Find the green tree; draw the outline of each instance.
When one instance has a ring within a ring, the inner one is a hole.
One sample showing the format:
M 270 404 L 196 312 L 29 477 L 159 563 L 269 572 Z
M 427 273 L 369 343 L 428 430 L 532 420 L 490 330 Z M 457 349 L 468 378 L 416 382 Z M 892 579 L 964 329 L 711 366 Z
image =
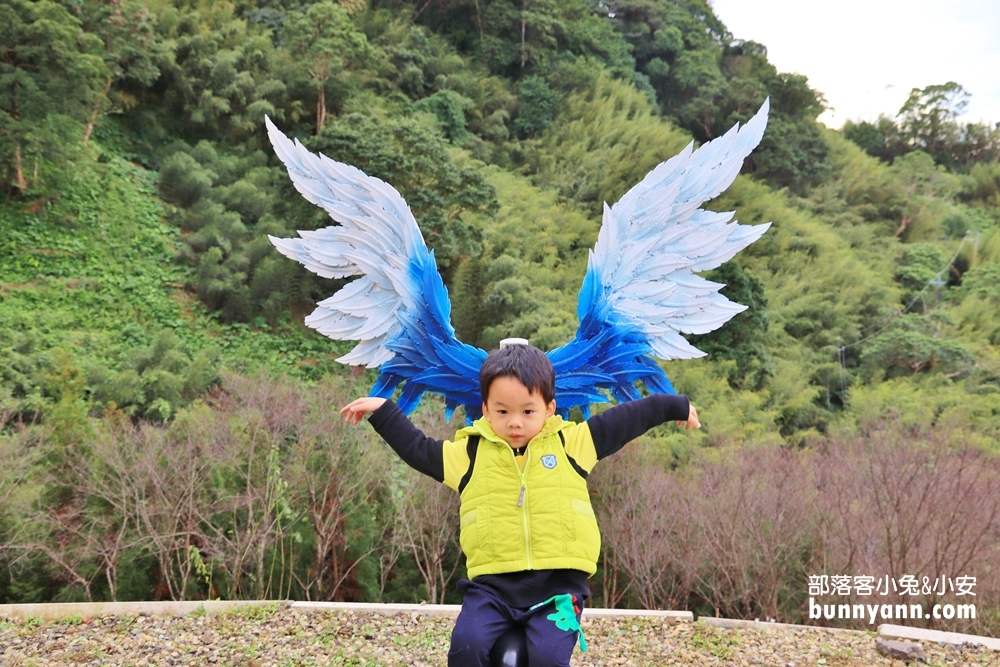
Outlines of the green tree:
M 541 77 L 533 75 L 525 78 L 519 83 L 517 91 L 521 105 L 514 123 L 514 129 L 523 137 L 531 136 L 539 133 L 546 129 L 552 122 L 559 97 L 557 92 L 553 91 L 546 80 Z
M 955 167 L 964 171 L 969 170 L 978 164 L 996 163 L 1000 158 L 1000 126 L 986 123 L 966 123 L 961 130 L 961 138 L 957 146 L 952 149 L 952 160 Z
M 943 273 L 947 267 L 947 258 L 944 252 L 939 246 L 929 243 L 913 243 L 905 245 L 896 273 L 896 279 L 904 289 L 903 300 L 907 305 L 912 300 L 920 297 L 923 301 L 921 310 L 927 311 L 927 300 L 940 295 L 940 291 L 949 281 L 950 276 Z M 927 289 L 930 284 L 931 290 Z
M 948 146 L 957 143 L 959 131 L 955 120 L 964 113 L 971 95 L 958 83 L 949 82 L 944 84 L 934 85 L 921 89 L 914 88 L 898 113 L 898 123 L 904 141 L 914 148 L 923 150 L 934 157 L 940 163 L 950 163 Z
M 976 295 L 984 299 L 988 299 L 995 305 L 1000 303 L 1000 263 L 989 263 L 969 270 L 963 277 L 961 292 L 966 295 Z
M 831 170 L 829 150 L 816 119 L 825 108 L 823 96 L 809 86 L 807 78 L 801 75 L 773 72 L 761 80 L 759 89 L 751 84 L 754 79 L 745 79 L 742 88 L 738 79 L 730 79 L 730 99 L 726 105 L 734 109 L 727 118 L 727 125 L 717 129 L 724 132 L 733 122 L 746 120 L 761 105 L 763 90 L 770 96 L 771 106 L 767 129 L 761 142 L 748 161 L 754 174 L 776 187 L 787 188 L 800 195 L 829 178 Z M 740 108 L 748 110 L 741 114 Z
M 42 186 L 47 174 L 58 172 L 80 144 L 93 109 L 101 106 L 110 72 L 102 57 L 103 46 L 99 38 L 82 30 L 80 21 L 60 5 L 50 1 L 11 0 L 0 6 L 0 89 L 0 161 L 5 169 L 4 187 L 9 196 Z
M 792 120 L 779 112 L 770 117 L 767 130 L 759 148 L 750 159 L 754 174 L 776 187 L 787 188 L 796 194 L 802 195 L 829 177 L 831 170 L 828 147 L 815 120 Z
M 870 378 L 884 374 L 888 378 L 934 370 L 953 376 L 957 376 L 968 372 L 974 363 L 974 357 L 962 343 L 943 335 L 941 318 L 915 314 L 905 314 L 897 319 L 890 327 L 867 344 L 861 354 L 861 364 Z
M 880 115 L 876 122 L 847 120 L 842 129 L 844 136 L 857 145 L 870 155 L 878 158 L 887 163 L 891 163 L 894 158 L 901 154 L 901 142 L 898 129 L 894 121 L 884 115 Z
M 301 221 L 320 218 L 321 211 L 303 201 L 288 183 L 288 178 L 277 169 L 265 166 L 266 158 L 260 151 L 237 156 L 220 151 L 210 142 L 203 140 L 193 148 L 180 144 L 173 145 L 174 152 L 164 160 L 159 175 L 159 190 L 167 200 L 181 207 L 172 217 L 186 233 L 178 258 L 196 268 L 189 284 L 207 306 L 228 322 L 247 322 L 262 314 L 272 325 L 280 319 L 281 310 L 289 305 L 304 306 L 313 300 L 309 294 L 317 284 L 289 262 L 277 262 L 266 235 L 289 236 L 291 226 L 281 222 L 287 217 Z M 284 184 L 288 192 L 273 196 L 282 189 L 275 182 Z
M 287 16 L 281 34 L 281 40 L 288 48 L 294 61 L 305 67 L 316 90 L 316 135 L 320 133 L 325 125 L 327 114 L 327 84 L 340 77 L 346 68 L 362 64 L 373 54 L 365 35 L 355 29 L 346 9 L 332 2 L 326 1 L 310 5 L 305 11 L 292 13 Z
M 971 95 L 958 83 L 951 82 L 920 89 L 913 89 L 898 114 L 896 121 L 882 116 L 874 123 L 864 121 L 844 123 L 843 134 L 870 154 L 889 163 L 897 157 L 916 150 L 925 152 L 932 156 L 935 162 L 955 171 L 968 172 L 978 164 L 990 163 L 1000 157 L 1000 127 L 985 123 L 961 123 L 957 120 L 964 112 Z
M 958 177 L 950 173 L 942 166 L 936 165 L 932 157 L 926 152 L 917 150 L 897 158 L 887 171 L 887 176 L 894 182 L 895 192 L 892 201 L 893 212 L 897 216 L 898 224 L 893 234 L 898 237 L 905 237 L 915 223 L 922 221 L 927 225 L 937 223 L 948 205 L 952 203 L 959 190 L 961 182 Z
M 273 40 L 267 29 L 260 25 L 249 25 L 247 21 L 234 15 L 232 6 L 224 3 L 210 3 L 160 23 L 160 39 L 169 44 L 174 57 L 160 62 L 161 76 L 156 86 L 145 95 L 145 113 L 133 120 L 139 131 L 152 132 L 147 126 L 155 123 L 160 134 L 167 133 L 194 143 L 202 138 L 236 144 L 261 135 L 262 118 L 266 114 L 276 117 L 296 108 L 294 102 L 287 99 L 288 91 Z
M 590 2 L 583 0 L 444 0 L 437 2 L 419 1 L 419 20 L 440 34 L 448 35 L 461 53 L 475 55 L 494 73 L 513 79 L 532 74 L 550 77 L 558 64 L 576 60 L 580 55 L 592 58 L 618 77 L 632 79 L 634 64 L 628 46 L 615 32 L 612 25 L 594 11 Z
M 139 96 L 160 77 L 160 63 L 170 60 L 167 45 L 156 37 L 156 15 L 139 0 L 127 0 L 112 3 L 84 2 L 76 4 L 74 8 L 85 30 L 98 36 L 104 44 L 103 58 L 109 71 L 104 84 L 103 96 L 97 99 L 89 117 L 84 135 L 84 144 L 88 141 L 102 112 L 119 114 L 137 104 Z
M 171 331 L 160 331 L 148 348 L 134 350 L 120 370 L 107 373 L 98 368 L 93 369 L 90 378 L 94 399 L 101 408 L 121 409 L 127 415 L 163 422 L 167 421 L 181 408 L 219 382 L 217 353 L 207 350 L 191 359 L 180 348 L 180 340 Z
M 692 129 L 697 137 L 703 140 L 707 140 L 715 136 L 714 129 L 720 99 L 725 93 L 726 81 L 719 68 L 719 53 L 714 49 L 685 50 L 677 57 L 670 70 L 671 85 L 675 86 L 681 97 L 672 112 L 684 127 Z
M 466 113 L 474 107 L 472 101 L 460 94 L 452 90 L 441 90 L 421 100 L 416 104 L 416 108 L 428 111 L 437 118 L 444 133 L 451 141 L 461 144 L 470 136 L 466 128 Z
M 641 0 L 616 0 L 598 5 L 602 15 L 632 47 L 637 71 L 646 77 L 663 112 L 675 118 L 700 141 L 714 137 L 720 109 L 720 102 L 726 95 L 727 81 L 722 69 L 722 46 L 733 39 L 705 0 L 682 0 L 678 2 L 658 3 Z
M 671 117 L 699 141 L 707 141 L 726 132 L 736 123 L 747 121 L 770 95 L 771 107 L 768 129 L 761 144 L 748 162 L 754 173 L 776 188 L 787 187 L 797 194 L 825 180 L 830 172 L 829 155 L 815 118 L 826 108 L 823 96 L 811 88 L 804 76 L 779 72 L 768 62 L 766 48 L 759 43 L 735 39 L 704 0 L 657 3 L 644 0 L 619 0 L 601 4 L 602 11 L 633 48 L 637 71 L 646 77 L 662 112 Z

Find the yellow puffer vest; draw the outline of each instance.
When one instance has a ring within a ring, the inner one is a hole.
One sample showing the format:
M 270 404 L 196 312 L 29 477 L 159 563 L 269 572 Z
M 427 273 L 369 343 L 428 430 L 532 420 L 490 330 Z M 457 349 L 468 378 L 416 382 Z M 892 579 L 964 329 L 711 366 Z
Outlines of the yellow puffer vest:
M 600 548 L 600 535 L 585 480 L 573 467 L 566 453 L 559 431 L 580 426 L 555 416 L 547 420 L 541 432 L 527 445 L 525 467 L 523 474 L 517 465 L 512 449 L 494 433 L 485 418 L 458 432 L 458 437 L 476 435 L 480 437 L 469 479 L 461 493 L 461 544 L 467 558 L 469 579 L 480 575 L 544 569 L 578 569 L 594 575 Z

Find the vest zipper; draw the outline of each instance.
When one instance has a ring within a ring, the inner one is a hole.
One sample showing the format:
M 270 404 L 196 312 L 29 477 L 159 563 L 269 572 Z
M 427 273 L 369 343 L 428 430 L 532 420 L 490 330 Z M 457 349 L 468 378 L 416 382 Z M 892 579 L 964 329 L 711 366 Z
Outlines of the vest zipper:
M 526 474 L 529 463 L 527 456 L 527 451 L 525 451 L 525 468 L 523 473 L 517 464 L 513 450 L 508 447 L 511 453 L 513 463 L 519 474 L 521 482 L 521 488 L 517 502 L 517 506 L 521 508 L 522 524 L 524 533 L 527 569 L 533 569 L 531 560 L 530 533 L 526 502 Z

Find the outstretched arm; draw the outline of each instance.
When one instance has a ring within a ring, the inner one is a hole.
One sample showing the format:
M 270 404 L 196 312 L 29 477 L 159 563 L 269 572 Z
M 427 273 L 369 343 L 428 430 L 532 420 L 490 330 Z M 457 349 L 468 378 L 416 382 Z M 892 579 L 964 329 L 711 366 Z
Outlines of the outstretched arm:
M 669 421 L 676 421 L 678 425 L 686 424 L 686 429 L 701 428 L 696 410 L 685 395 L 654 394 L 640 400 L 623 403 L 587 420 L 596 451 L 598 461 L 618 451 L 628 442 L 656 426 Z
M 443 442 L 427 436 L 409 420 L 393 401 L 377 397 L 367 397 L 354 400 L 339 411 L 345 415 L 345 422 L 358 424 L 366 414 L 371 413 L 370 423 L 376 431 L 399 456 L 403 461 L 416 470 L 431 477 L 439 482 L 444 482 Z

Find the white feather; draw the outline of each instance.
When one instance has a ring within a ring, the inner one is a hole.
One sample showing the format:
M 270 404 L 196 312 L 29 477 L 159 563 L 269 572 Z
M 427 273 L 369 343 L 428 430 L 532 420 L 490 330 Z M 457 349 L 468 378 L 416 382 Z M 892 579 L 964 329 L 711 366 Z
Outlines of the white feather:
M 692 358 L 704 355 L 681 337 L 679 333 L 706 333 L 717 328 L 746 307 L 733 303 L 717 292 L 723 285 L 705 280 L 691 272 L 716 268 L 761 236 L 769 225 L 744 226 L 732 221 L 733 212 L 719 213 L 702 210 L 701 205 L 723 192 L 735 179 L 745 159 L 762 138 L 770 103 L 766 101 L 756 115 L 741 128 L 736 125 L 724 135 L 694 150 L 690 144 L 679 154 L 655 167 L 613 206 L 605 206 L 602 226 L 588 266 L 596 272 L 613 308 L 639 326 L 650 339 L 654 354 L 663 359 Z
M 354 167 L 308 151 L 300 142 L 290 140 L 265 118 L 268 133 L 276 153 L 285 165 L 295 187 L 308 201 L 323 208 L 340 226 L 300 231 L 298 240 L 268 237 L 279 251 L 322 277 L 331 278 L 362 276 L 320 303 L 314 312 L 304 319 L 307 325 L 332 338 L 360 341 L 351 351 L 337 360 L 343 363 L 376 368 L 395 355 L 384 346 L 401 331 L 400 316 L 414 307 L 420 293 L 409 272 L 413 258 L 429 255 L 424 239 L 406 202 L 392 186 Z

